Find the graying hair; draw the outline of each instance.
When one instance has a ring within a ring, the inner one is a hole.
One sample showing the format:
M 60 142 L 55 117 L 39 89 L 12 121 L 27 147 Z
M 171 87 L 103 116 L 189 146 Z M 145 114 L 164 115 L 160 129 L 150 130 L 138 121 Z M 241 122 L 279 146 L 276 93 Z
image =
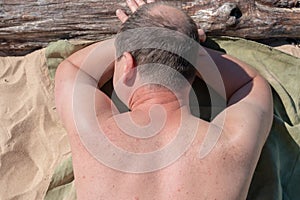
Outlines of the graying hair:
M 159 14 L 153 14 L 152 12 L 154 8 L 162 3 L 152 3 L 143 5 L 134 13 L 130 16 L 126 22 L 122 24 L 121 28 L 116 38 L 116 42 L 115 44 L 118 58 L 121 57 L 124 52 L 130 52 L 134 59 L 139 74 L 146 80 L 153 82 L 153 81 L 172 88 L 178 90 L 186 86 L 186 83 L 191 82 L 195 76 L 195 69 L 193 66 L 198 54 L 198 48 L 199 38 L 196 24 L 194 22 L 189 16 L 183 13 L 185 23 L 176 23 L 176 20 L 168 18 Z M 143 65 L 145 67 L 138 67 Z

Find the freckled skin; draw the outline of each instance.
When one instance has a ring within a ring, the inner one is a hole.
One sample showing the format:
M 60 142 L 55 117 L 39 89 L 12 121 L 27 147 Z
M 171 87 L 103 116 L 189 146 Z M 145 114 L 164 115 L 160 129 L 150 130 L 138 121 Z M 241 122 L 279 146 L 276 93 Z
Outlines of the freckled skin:
M 174 94 L 164 89 L 157 89 L 155 96 L 152 90 L 147 90 L 147 87 L 137 91 L 134 95 L 139 96 L 138 102 L 130 112 L 122 114 L 135 120 L 136 123 L 145 124 L 149 117 L 148 113 L 152 106 L 158 104 L 164 108 L 168 117 L 164 126 L 155 137 L 148 140 L 132 138 L 122 132 L 112 115 L 106 114 L 111 112 L 111 102 L 102 91 L 96 90 L 95 101 L 99 103 L 95 105 L 96 114 L 99 118 L 99 122 L 105 131 L 106 136 L 118 147 L 131 152 L 149 152 L 165 146 L 176 136 L 178 129 L 181 125 L 181 115 L 186 116 L 186 126 L 190 127 L 195 120 L 199 123 L 195 138 L 191 145 L 181 157 L 168 166 L 156 171 L 138 174 L 121 172 L 108 167 L 95 159 L 87 150 L 80 139 L 74 121 L 74 116 L 72 112 L 73 84 L 82 62 L 97 44 L 78 51 L 71 56 L 59 66 L 55 79 L 55 94 L 57 109 L 60 116 L 68 133 L 72 151 L 76 190 L 78 200 L 118 200 L 122 199 L 145 200 L 200 200 L 204 199 L 233 200 L 246 199 L 252 176 L 262 148 L 268 134 L 272 120 L 272 105 L 270 89 L 264 79 L 256 72 L 247 65 L 236 59 L 207 49 L 209 54 L 218 67 L 223 78 L 227 96 L 228 107 L 223 111 L 227 114 L 222 127 L 218 127 L 218 115 L 211 123 L 194 117 L 188 112 L 187 105 L 179 106 L 178 99 L 174 100 Z M 214 133 L 220 130 L 222 134 L 210 153 L 200 160 L 200 148 L 207 133 L 213 126 Z M 126 64 L 126 59 L 122 58 L 116 65 Z M 91 78 L 93 74 L 88 74 Z M 119 70 L 123 68 L 115 68 Z
M 75 129 L 74 124 L 64 124 L 67 128 L 72 149 L 74 171 L 77 194 L 79 200 L 110 199 L 110 200 L 127 199 L 149 199 L 164 200 L 217 199 L 240 200 L 246 198 L 247 193 L 254 170 L 267 134 L 267 130 L 255 132 L 260 128 L 250 129 L 263 126 L 257 120 L 256 113 L 251 118 L 250 114 L 245 116 L 248 120 L 253 121 L 254 125 L 247 129 L 247 133 L 234 131 L 235 127 L 236 121 L 244 117 L 240 115 L 242 108 L 238 108 L 237 113 L 232 115 L 228 112 L 225 122 L 226 130 L 232 129 L 233 131 L 223 133 L 212 151 L 204 159 L 199 159 L 199 149 L 207 132 L 210 123 L 199 119 L 199 129 L 193 144 L 184 155 L 174 163 L 158 171 L 142 174 L 133 174 L 117 171 L 107 167 L 96 160 L 86 149 L 81 142 Z M 165 145 L 173 138 L 176 133 L 176 128 L 180 115 L 172 110 L 169 115 L 173 117 L 166 123 L 166 127 L 159 134 L 161 137 L 148 141 L 126 138 L 113 120 L 107 119 L 100 123 L 104 126 L 110 127 L 107 133 L 115 145 L 128 151 L 147 152 L 152 151 Z M 73 115 L 63 116 L 65 123 L 72 122 Z M 143 118 L 145 114 L 137 111 L 136 119 Z M 134 111 L 127 115 L 136 115 Z M 67 101 L 64 105 L 70 104 Z M 163 98 L 161 95 L 157 98 Z

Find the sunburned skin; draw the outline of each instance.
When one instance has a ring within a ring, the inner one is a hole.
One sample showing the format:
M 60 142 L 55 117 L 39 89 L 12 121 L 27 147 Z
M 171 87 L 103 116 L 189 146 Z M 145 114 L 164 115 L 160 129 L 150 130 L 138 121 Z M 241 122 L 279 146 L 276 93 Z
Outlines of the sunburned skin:
M 79 200 L 197 200 L 205 199 L 236 200 L 246 199 L 251 180 L 261 151 L 269 132 L 272 120 L 272 100 L 270 89 L 267 82 L 254 70 L 244 63 L 227 55 L 212 50 L 206 49 L 220 71 L 225 86 L 227 107 L 210 122 L 195 117 L 189 112 L 188 95 L 177 95 L 164 87 L 153 88 L 145 86 L 135 90 L 129 102 L 130 112 L 112 114 L 112 102 L 101 90 L 95 90 L 95 110 L 98 122 L 107 138 L 116 146 L 124 151 L 143 154 L 160 150 L 172 142 L 180 129 L 182 134 L 188 137 L 191 132 L 196 132 L 192 142 L 180 157 L 167 165 L 152 171 L 135 173 L 114 169 L 107 164 L 99 161 L 95 156 L 91 154 L 81 138 L 74 118 L 73 93 L 77 73 L 81 70 L 81 65 L 88 56 L 101 42 L 81 50 L 70 56 L 67 60 L 60 64 L 55 77 L 55 95 L 58 112 L 68 133 L 72 151 L 77 196 Z M 164 123 L 154 136 L 146 138 L 133 137 L 120 127 L 120 123 L 125 119 L 130 119 L 133 124 L 143 127 L 151 124 L 151 117 L 150 113 Z M 130 80 L 132 76 L 130 70 L 136 68 L 130 54 L 126 53 L 120 60 L 115 62 L 114 75 L 116 80 L 124 80 L 119 76 L 124 75 L 126 80 Z M 220 136 L 210 152 L 205 157 L 200 157 L 200 149 L 208 133 L 211 134 L 220 133 Z M 139 165 L 154 165 L 163 162 L 164 157 L 143 163 L 136 162 L 128 163 L 123 163 L 125 169 Z M 156 8 L 158 13 L 163 12 L 174 17 L 181 15 L 180 11 L 164 5 Z M 146 2 L 130 0 L 127 4 L 133 12 Z M 126 21 L 128 17 L 123 11 L 118 11 L 117 15 L 122 22 Z M 223 127 L 219 126 L 218 119 L 221 115 L 225 116 Z M 93 74 L 87 74 L 86 84 L 92 82 Z M 113 68 L 112 66 L 111 72 L 107 71 L 105 80 L 111 79 Z M 188 94 L 191 88 L 186 88 L 179 94 Z M 90 132 L 89 121 L 87 120 L 85 132 Z M 97 83 L 93 82 L 89 87 L 96 87 Z M 124 159 L 113 155 L 111 159 Z M 179 146 L 186 141 L 178 142 Z M 191 129 L 196 124 L 196 128 Z

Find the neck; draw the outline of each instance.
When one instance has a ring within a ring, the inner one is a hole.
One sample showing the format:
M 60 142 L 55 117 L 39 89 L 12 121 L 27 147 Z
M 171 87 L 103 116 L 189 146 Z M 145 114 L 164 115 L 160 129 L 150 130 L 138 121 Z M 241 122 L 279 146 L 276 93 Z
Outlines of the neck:
M 129 108 L 130 106 L 131 111 L 138 111 L 136 110 L 148 112 L 154 105 L 158 105 L 162 106 L 165 110 L 167 112 L 173 112 L 181 109 L 188 106 L 188 92 L 185 91 L 179 92 L 175 94 L 171 91 L 168 89 L 164 87 L 159 87 L 155 86 L 147 85 L 136 90 L 132 96 L 129 103 Z

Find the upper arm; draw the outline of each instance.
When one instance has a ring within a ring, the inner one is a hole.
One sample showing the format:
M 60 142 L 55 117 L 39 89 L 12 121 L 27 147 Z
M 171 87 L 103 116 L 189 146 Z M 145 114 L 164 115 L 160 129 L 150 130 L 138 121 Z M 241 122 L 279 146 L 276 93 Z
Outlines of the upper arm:
M 227 102 L 235 92 L 244 85 L 258 75 L 257 71 L 254 69 L 250 67 L 245 63 L 227 54 L 209 49 L 206 49 L 210 56 L 212 58 L 216 65 L 218 71 L 213 72 L 215 73 L 219 73 L 221 76 L 222 86 L 220 87 L 224 86 L 224 88 L 214 88 L 217 92 L 220 91 L 219 94 L 223 94 L 222 89 L 225 89 L 226 98 Z M 211 79 L 214 83 L 215 82 L 217 77 L 214 73 Z
M 92 120 L 87 119 L 98 117 L 98 121 L 108 118 L 112 115 L 112 109 L 115 109 L 110 99 L 102 91 L 98 90 L 98 79 L 100 79 L 103 83 L 111 77 L 113 73 L 113 65 L 115 53 L 114 42 L 114 38 L 93 44 L 74 53 L 60 64 L 55 75 L 55 100 L 58 112 L 66 128 L 70 125 L 75 125 L 74 118 L 75 114 L 86 121 L 87 123 L 91 123 Z M 114 110 L 115 113 L 118 110 Z
M 229 140 L 231 144 L 240 146 L 246 151 L 251 151 L 255 148 L 261 149 L 269 133 L 273 117 L 273 104 L 271 92 L 269 84 L 267 82 L 257 71 L 241 61 L 231 56 L 207 49 L 207 51 L 213 59 L 222 77 L 226 93 L 227 107 L 213 119 L 211 123 L 219 127 L 222 133 Z
M 273 104 L 272 99 L 271 90 L 269 85 L 265 79 L 259 75 L 257 75 L 248 82 L 234 93 L 229 100 L 227 108 L 221 113 L 219 117 L 224 117 L 224 123 L 223 132 L 228 140 L 234 144 L 238 145 L 248 151 L 254 150 L 254 148 L 261 149 L 267 137 L 270 130 L 273 117 Z
M 87 119 L 90 115 L 85 107 L 87 105 L 93 105 L 95 110 L 94 116 L 99 117 L 100 115 L 103 119 L 108 118 L 112 115 L 111 108 L 112 108 L 110 99 L 102 92 L 97 89 L 97 81 L 81 70 L 67 59 L 61 63 L 58 68 L 55 77 L 55 101 L 58 113 L 65 127 L 69 132 L 74 130 L 75 121 L 74 117 L 74 113 L 78 113 L 83 118 Z
M 221 128 L 228 139 L 237 143 L 241 143 L 248 141 L 247 145 L 253 145 L 258 143 L 262 144 L 264 143 L 270 129 L 272 121 L 273 105 L 271 92 L 269 84 L 267 82 L 257 71 L 241 61 L 229 55 L 207 49 L 207 51 L 216 64 L 221 75 L 226 93 L 227 107 L 218 115 L 211 122 Z

